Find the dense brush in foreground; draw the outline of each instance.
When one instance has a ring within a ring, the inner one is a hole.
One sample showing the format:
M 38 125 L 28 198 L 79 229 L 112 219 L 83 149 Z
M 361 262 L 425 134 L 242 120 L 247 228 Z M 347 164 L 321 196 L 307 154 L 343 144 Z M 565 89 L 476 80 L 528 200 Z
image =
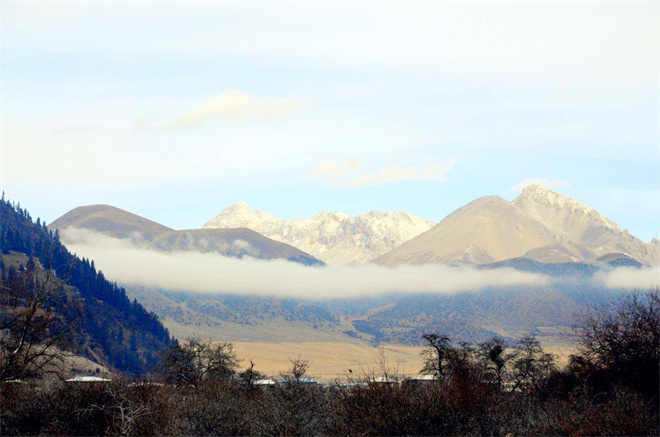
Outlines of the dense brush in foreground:
M 49 434 L 68 435 L 469 435 L 658 435 L 657 406 L 624 386 L 613 385 L 610 392 L 597 392 L 584 387 L 561 390 L 551 384 L 539 391 L 507 393 L 479 380 L 478 373 L 467 371 L 447 382 L 422 386 L 374 383 L 351 387 L 334 386 L 325 388 L 291 381 L 266 390 L 232 383 L 215 381 L 196 388 L 176 389 L 169 385 L 139 384 L 117 381 L 106 384 L 64 384 L 40 392 L 19 384 L 4 388 L 2 394 L 2 435 L 23 435 Z M 555 377 L 570 377 L 570 372 Z
M 645 294 L 633 294 L 623 298 L 612 308 L 583 316 L 580 334 L 581 349 L 562 370 L 546 364 L 545 355 L 532 338 L 522 342 L 513 358 L 503 359 L 506 353 L 496 341 L 479 345 L 486 354 L 461 354 L 467 347 L 454 345 L 444 336 L 435 334 L 424 336 L 429 343 L 427 368 L 436 370 L 434 377 L 420 382 L 396 383 L 386 374 L 354 383 L 325 386 L 310 384 L 304 376 L 307 363 L 296 359 L 290 372 L 282 376 L 283 382 L 265 388 L 254 384 L 258 376 L 251 367 L 237 378 L 230 375 L 235 357 L 229 343 L 212 349 L 196 340 L 172 347 L 162 366 L 171 383 L 122 381 L 91 383 L 60 383 L 45 389 L 36 389 L 28 384 L 4 384 L 0 393 L 0 434 L 5 435 L 58 434 L 63 435 L 659 435 L 658 396 L 660 348 L 660 293 L 655 290 Z M 200 366 L 178 365 L 188 363 L 205 363 Z M 511 374 L 517 383 L 507 384 Z

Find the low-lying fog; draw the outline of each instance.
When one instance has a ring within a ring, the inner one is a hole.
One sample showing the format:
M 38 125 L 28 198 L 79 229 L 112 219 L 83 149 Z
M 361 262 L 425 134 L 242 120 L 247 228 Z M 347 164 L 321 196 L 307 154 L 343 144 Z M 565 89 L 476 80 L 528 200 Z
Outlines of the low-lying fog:
M 469 267 L 451 267 L 443 265 L 408 266 L 393 268 L 369 264 L 361 265 L 330 265 L 323 267 L 310 267 L 283 260 L 262 260 L 251 258 L 235 259 L 218 254 L 183 251 L 161 252 L 141 247 L 128 240 L 114 238 L 87 230 L 70 229 L 62 232 L 61 239 L 73 253 L 94 260 L 97 269 L 102 270 L 110 280 L 122 283 L 157 287 L 175 291 L 210 293 L 227 293 L 320 299 L 353 297 L 393 292 L 428 293 L 450 294 L 461 291 L 474 291 L 489 287 L 543 285 L 552 279 L 544 275 L 522 272 L 507 268 L 482 270 Z M 642 269 L 621 268 L 595 275 L 592 281 L 609 288 L 647 288 L 660 285 L 660 268 Z

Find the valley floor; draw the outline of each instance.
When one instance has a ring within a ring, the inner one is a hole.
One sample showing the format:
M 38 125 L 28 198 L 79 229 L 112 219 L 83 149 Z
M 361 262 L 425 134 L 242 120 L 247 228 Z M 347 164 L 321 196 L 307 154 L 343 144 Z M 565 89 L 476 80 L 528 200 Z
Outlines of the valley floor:
M 290 359 L 302 358 L 309 361 L 310 366 L 308 372 L 309 376 L 322 382 L 331 381 L 337 378 L 344 380 L 349 376 L 354 378 L 375 375 L 381 375 L 383 365 L 390 374 L 417 374 L 422 367 L 421 347 L 388 344 L 376 348 L 367 344 L 357 344 L 337 342 L 268 343 L 252 342 L 235 342 L 234 346 L 238 356 L 245 360 L 240 364 L 244 366 L 248 364 L 250 359 L 255 363 L 255 369 L 268 375 L 276 375 L 287 370 L 291 367 Z
M 417 375 L 424 364 L 421 355 L 423 347 L 388 343 L 375 347 L 367 341 L 349 338 L 338 333 L 311 329 L 307 324 L 270 324 L 246 327 L 224 321 L 221 326 L 186 326 L 165 318 L 164 323 L 171 333 L 181 341 L 193 335 L 198 336 L 203 340 L 227 341 L 233 344 L 242 368 L 249 366 L 250 359 L 255 363 L 255 370 L 270 376 L 277 376 L 291 367 L 291 360 L 299 358 L 309 361 L 308 376 L 322 382 L 330 382 L 336 379 L 343 380 L 350 376 L 356 378 L 382 374 L 384 369 L 388 374 Z M 538 338 L 547 352 L 554 354 L 559 365 L 565 364 L 568 360 L 569 355 L 575 352 L 575 347 L 569 339 L 556 336 L 542 336 Z

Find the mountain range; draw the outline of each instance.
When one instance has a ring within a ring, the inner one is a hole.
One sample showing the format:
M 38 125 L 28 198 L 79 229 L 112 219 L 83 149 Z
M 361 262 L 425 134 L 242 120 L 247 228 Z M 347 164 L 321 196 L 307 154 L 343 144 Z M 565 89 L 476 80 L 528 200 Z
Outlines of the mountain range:
M 527 258 L 542 262 L 570 262 L 591 261 L 608 254 L 621 254 L 645 264 L 659 264 L 657 245 L 643 242 L 591 208 L 569 197 L 561 195 L 538 185 L 529 185 L 511 203 L 498 196 L 481 197 L 458 209 L 428 231 L 419 235 L 380 257 L 375 262 L 388 265 L 440 263 L 452 264 L 456 263 L 483 264 L 517 258 Z
M 433 263 L 482 265 L 517 258 L 525 258 L 544 263 L 557 263 L 595 261 L 604 256 L 624 256 L 645 265 L 658 265 L 658 239 L 648 243 L 641 241 L 595 210 L 573 199 L 537 185 L 529 185 L 517 198 L 510 202 L 498 196 L 481 197 L 456 210 L 437 224 L 402 211 L 388 212 L 373 211 L 352 217 L 340 212 L 321 212 L 310 218 L 296 219 L 280 219 L 269 213 L 252 209 L 242 202 L 232 205 L 206 223 L 203 228 L 177 231 L 147 219 L 108 205 L 95 205 L 76 208 L 50 224 L 51 229 L 83 228 L 120 238 L 127 238 L 144 247 L 166 251 L 180 250 L 214 252 L 236 257 L 248 256 L 263 259 L 285 259 L 309 265 L 326 263 L 343 264 L 372 262 L 390 266 Z
M 289 244 L 311 254 L 327 263 L 360 263 L 369 261 L 387 252 L 408 240 L 430 229 L 435 223 L 402 211 L 390 212 L 373 211 L 352 217 L 340 212 L 321 212 L 310 218 L 294 219 L 280 219 L 271 214 L 252 209 L 242 201 L 231 206 L 205 224 L 204 229 L 232 228 L 243 227 L 251 229 L 277 241 Z
M 574 313 L 595 304 L 603 304 L 618 292 L 593 281 L 601 271 L 620 266 L 635 267 L 658 264 L 659 239 L 645 244 L 596 211 L 568 197 L 537 186 L 529 186 L 511 203 L 497 196 L 482 197 L 463 206 L 437 224 L 402 212 L 372 212 L 352 217 L 339 213 L 320 213 L 310 219 L 284 220 L 237 203 L 199 229 L 176 230 L 109 205 L 82 206 L 65 214 L 46 228 L 43 223 L 33 223 L 27 211 L 0 201 L 1 278 L 8 281 L 33 261 L 38 266 L 49 264 L 70 278 L 65 288 L 83 313 L 76 336 L 78 354 L 112 369 L 140 373 L 154 363 L 159 350 L 171 343 L 169 332 L 182 339 L 191 334 L 229 341 L 333 341 L 418 343 L 421 334 L 431 330 L 446 332 L 459 340 L 480 341 L 494 334 L 513 336 L 532 331 L 550 341 L 569 345 Z M 546 275 L 550 280 L 529 286 L 489 287 L 473 292 L 452 294 L 402 293 L 321 300 L 188 292 L 133 285 L 123 288 L 107 281 L 92 260 L 76 258 L 64 246 L 69 230 L 77 228 L 131 241 L 135 247 L 168 252 L 177 251 L 213 252 L 237 258 L 283 259 L 306 265 L 323 265 L 322 259 L 332 263 L 362 263 L 370 261 L 390 266 L 437 263 L 474 265 L 479 269 L 509 268 Z M 265 236 L 257 231 L 298 244 L 299 248 Z M 66 308 L 53 307 L 68 324 Z
M 232 294 L 204 294 L 140 286 L 127 286 L 127 292 L 161 317 L 168 329 L 181 339 L 193 333 L 218 340 L 237 341 L 353 341 L 418 343 L 421 333 L 433 330 L 445 332 L 460 340 L 479 341 L 495 333 L 506 336 L 533 332 L 549 340 L 569 344 L 574 313 L 591 305 L 604 303 L 619 291 L 603 287 L 591 280 L 601 271 L 620 266 L 635 267 L 658 264 L 658 239 L 645 244 L 596 211 L 577 201 L 539 186 L 529 186 L 511 202 L 497 196 L 479 198 L 458 209 L 437 224 L 402 212 L 373 212 L 351 217 L 341 213 L 320 213 L 308 219 L 284 220 L 241 203 L 234 204 L 206 223 L 202 229 L 177 231 L 119 209 L 104 205 L 76 208 L 51 224 L 50 229 L 82 228 L 133 241 L 137 246 L 164 251 L 190 251 L 215 252 L 234 257 L 249 256 L 264 259 L 288 259 L 306 264 L 370 262 L 389 266 L 441 263 L 453 265 L 469 264 L 481 269 L 508 268 L 545 275 L 551 278 L 545 284 L 511 287 L 492 287 L 473 292 L 450 295 L 405 293 L 343 299 L 313 300 Z
M 240 258 L 246 256 L 261 259 L 283 259 L 308 265 L 323 264 L 319 260 L 296 248 L 270 239 L 252 230 L 242 227 L 230 229 L 205 229 L 175 230 L 134 214 L 109 205 L 91 205 L 75 208 L 51 223 L 48 228 L 62 232 L 71 228 L 84 229 L 117 238 L 130 240 L 138 247 L 168 252 L 179 251 L 215 252 L 228 256 Z

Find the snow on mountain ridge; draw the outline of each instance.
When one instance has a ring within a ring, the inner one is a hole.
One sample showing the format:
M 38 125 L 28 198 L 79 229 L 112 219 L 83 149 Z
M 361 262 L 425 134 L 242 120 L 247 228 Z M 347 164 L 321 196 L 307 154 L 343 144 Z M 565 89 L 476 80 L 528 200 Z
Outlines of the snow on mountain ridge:
M 250 209 L 245 203 L 240 202 L 229 207 L 205 224 L 203 228 L 225 228 L 246 227 L 278 241 L 290 244 L 328 263 L 341 263 L 366 262 L 377 257 L 404 242 L 431 228 L 435 223 L 401 211 L 391 212 L 374 211 L 351 217 L 341 212 L 320 212 L 311 218 L 291 219 L 279 219 L 272 214 Z
M 227 228 L 246 227 L 273 239 L 293 246 L 329 263 L 377 262 L 390 265 L 405 264 L 422 264 L 435 262 L 481 264 L 525 255 L 542 262 L 572 262 L 592 259 L 611 253 L 620 253 L 648 265 L 660 265 L 660 241 L 656 239 L 649 243 L 641 241 L 595 210 L 573 199 L 537 185 L 529 185 L 512 203 L 498 196 L 486 196 L 475 200 L 451 213 L 438 225 L 402 211 L 390 212 L 373 211 L 352 217 L 340 212 L 320 212 L 311 218 L 295 219 L 280 219 L 269 213 L 251 209 L 242 202 L 233 205 L 205 224 L 204 228 Z
M 555 233 L 559 241 L 571 241 L 587 247 L 598 255 L 602 255 L 612 252 L 622 253 L 644 263 L 651 264 L 656 264 L 660 261 L 656 250 L 649 244 L 643 242 L 622 229 L 615 223 L 602 215 L 595 210 L 567 196 L 561 195 L 538 185 L 532 185 L 525 188 L 512 204 L 542 224 Z
M 533 184 L 524 188 L 520 196 L 512 202 L 514 205 L 522 203 L 524 198 L 537 203 L 553 207 L 556 210 L 563 210 L 572 214 L 579 213 L 584 215 L 604 226 L 620 232 L 621 230 L 617 224 L 602 215 L 592 208 L 570 197 L 559 194 L 537 184 Z M 538 220 L 544 222 L 540 217 L 533 217 Z M 534 215 L 532 211 L 525 211 Z

